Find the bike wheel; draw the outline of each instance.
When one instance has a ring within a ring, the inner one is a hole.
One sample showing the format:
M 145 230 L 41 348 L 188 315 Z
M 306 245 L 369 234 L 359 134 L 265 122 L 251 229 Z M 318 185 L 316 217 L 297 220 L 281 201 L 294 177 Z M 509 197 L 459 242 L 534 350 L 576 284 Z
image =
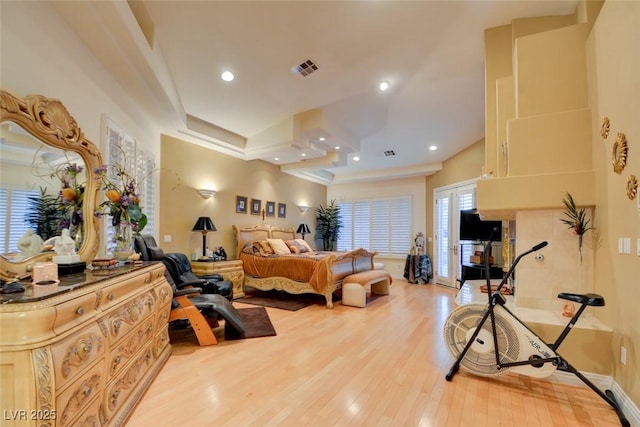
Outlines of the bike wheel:
M 475 331 L 487 308 L 487 305 L 479 304 L 466 304 L 458 307 L 451 312 L 444 325 L 444 339 L 448 350 L 454 358 L 458 357 Z M 490 316 L 485 322 L 471 346 L 459 364 L 476 375 L 485 376 L 496 376 L 506 373 L 509 368 L 497 368 L 494 345 Z M 515 331 L 501 315 L 494 311 L 496 326 L 496 333 L 501 363 L 517 360 L 520 345 Z

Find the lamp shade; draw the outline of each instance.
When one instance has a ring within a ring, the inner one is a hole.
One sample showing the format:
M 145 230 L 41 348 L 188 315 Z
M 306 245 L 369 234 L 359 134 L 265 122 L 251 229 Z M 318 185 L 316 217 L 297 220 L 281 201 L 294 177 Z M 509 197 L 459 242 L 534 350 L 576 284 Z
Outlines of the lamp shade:
M 301 223 L 297 229 L 296 233 L 302 233 L 306 234 L 310 233 L 310 229 L 309 229 L 308 225 L 303 223 L 302 225 Z
M 192 230 L 193 231 L 200 231 L 204 232 L 213 231 L 217 231 L 217 230 L 210 217 L 199 217 L 197 221 Z

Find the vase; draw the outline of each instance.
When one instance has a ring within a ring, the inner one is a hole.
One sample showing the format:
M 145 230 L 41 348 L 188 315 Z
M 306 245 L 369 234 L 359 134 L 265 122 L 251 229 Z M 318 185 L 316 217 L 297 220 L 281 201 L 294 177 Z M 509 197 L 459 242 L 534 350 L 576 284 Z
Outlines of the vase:
M 133 245 L 133 232 L 131 223 L 123 221 L 114 226 L 114 235 L 113 239 L 115 246 L 113 253 L 114 258 L 120 261 L 125 261 L 132 255 L 133 251 L 132 247 Z

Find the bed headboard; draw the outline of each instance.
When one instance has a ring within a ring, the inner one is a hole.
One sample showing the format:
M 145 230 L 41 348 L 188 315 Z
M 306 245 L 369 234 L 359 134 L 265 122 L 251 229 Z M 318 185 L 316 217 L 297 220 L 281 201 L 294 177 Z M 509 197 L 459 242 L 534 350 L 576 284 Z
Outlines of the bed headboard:
M 290 227 L 280 227 L 268 224 L 256 224 L 258 225 L 244 226 L 233 225 L 233 228 L 236 239 L 236 257 L 239 257 L 241 251 L 245 244 L 254 241 L 265 240 L 269 238 L 288 240 L 297 238 L 296 237 L 295 229 Z

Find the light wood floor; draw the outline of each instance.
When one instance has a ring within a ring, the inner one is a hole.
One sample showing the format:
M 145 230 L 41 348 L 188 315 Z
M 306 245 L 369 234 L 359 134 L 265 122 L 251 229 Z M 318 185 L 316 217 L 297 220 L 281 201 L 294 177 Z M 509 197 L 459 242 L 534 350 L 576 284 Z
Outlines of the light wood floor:
M 127 426 L 450 426 L 615 426 L 619 423 L 614 411 L 590 389 L 555 384 L 512 374 L 488 379 L 475 376 L 461 370 L 450 383 L 444 378 L 453 361 L 446 350 L 442 336 L 443 323 L 454 304 L 455 291 L 435 285 L 413 285 L 401 280 L 394 280 L 389 297 L 379 297 L 363 309 L 338 305 L 331 311 L 319 305 L 292 312 L 275 309 L 267 309 L 278 336 L 225 342 L 209 347 L 197 347 L 195 340 L 173 341 L 173 354 L 135 410 Z M 235 302 L 235 307 L 251 307 Z

